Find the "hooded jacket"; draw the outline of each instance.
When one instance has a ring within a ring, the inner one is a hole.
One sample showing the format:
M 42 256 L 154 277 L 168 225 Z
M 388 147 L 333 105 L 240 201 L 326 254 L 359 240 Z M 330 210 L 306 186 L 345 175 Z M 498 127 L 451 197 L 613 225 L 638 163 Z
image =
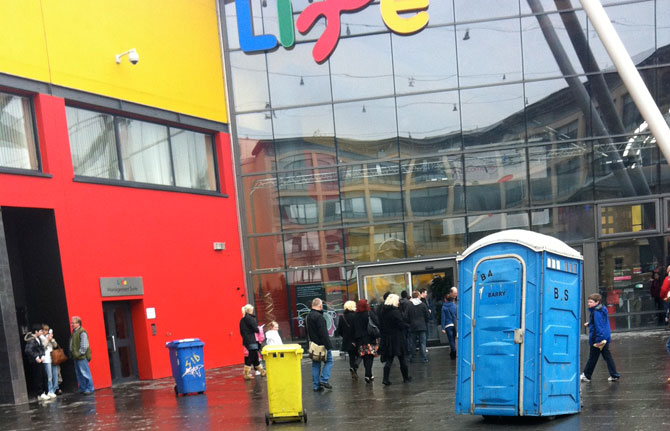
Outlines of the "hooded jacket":
M 590 331 L 589 336 L 589 341 L 590 345 L 601 342 L 601 341 L 606 340 L 608 344 L 611 340 L 611 333 L 608 318 L 608 313 L 607 308 L 602 305 L 602 303 L 598 303 L 597 305 L 589 309 L 590 313 L 589 324 Z
M 455 326 L 457 321 L 457 308 L 456 304 L 452 301 L 445 301 L 442 306 L 441 315 L 441 319 L 442 329 L 446 331 L 446 327 Z
M 412 298 L 409 302 L 407 316 L 411 331 L 427 331 L 427 324 L 430 317 L 429 314 L 428 307 L 420 299 L 416 298 Z
M 24 341 L 26 341 L 24 352 L 26 356 L 31 363 L 37 363 L 37 359 L 40 358 L 44 359 L 45 354 L 45 350 L 40 341 L 33 333 L 27 333 L 24 337 Z

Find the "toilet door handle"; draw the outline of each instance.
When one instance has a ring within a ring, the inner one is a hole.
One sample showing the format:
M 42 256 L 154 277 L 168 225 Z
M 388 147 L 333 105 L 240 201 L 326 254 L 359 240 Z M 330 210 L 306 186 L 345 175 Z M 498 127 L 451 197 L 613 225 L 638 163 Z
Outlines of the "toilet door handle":
M 112 335 L 113 349 L 114 352 L 118 351 L 117 350 L 115 340 L 115 336 Z

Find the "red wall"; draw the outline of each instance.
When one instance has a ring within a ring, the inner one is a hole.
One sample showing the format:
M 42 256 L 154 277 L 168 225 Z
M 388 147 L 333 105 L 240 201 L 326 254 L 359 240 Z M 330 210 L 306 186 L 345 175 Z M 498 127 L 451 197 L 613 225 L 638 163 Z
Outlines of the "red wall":
M 127 297 L 131 306 L 140 379 L 153 379 L 172 375 L 165 342 L 182 338 L 196 337 L 205 342 L 204 357 L 206 369 L 242 362 L 242 350 L 238 327 L 241 306 L 246 303 L 240 241 L 239 237 L 229 136 L 220 132 L 216 136 L 217 154 L 222 190 L 228 198 L 75 182 L 69 146 L 64 99 L 38 94 L 34 99 L 43 170 L 50 178 L 18 175 L 0 174 L 0 205 L 54 209 L 69 316 L 79 315 L 90 336 L 93 359 L 90 364 L 95 386 L 99 388 L 111 385 L 99 281 L 100 277 L 143 277 L 144 294 L 140 297 Z M 146 320 L 146 307 L 155 307 L 156 319 Z M 213 242 L 225 242 L 226 250 L 213 251 Z M 151 323 L 157 325 L 157 335 L 151 335 Z M 120 300 L 125 298 L 105 298 L 105 300 Z

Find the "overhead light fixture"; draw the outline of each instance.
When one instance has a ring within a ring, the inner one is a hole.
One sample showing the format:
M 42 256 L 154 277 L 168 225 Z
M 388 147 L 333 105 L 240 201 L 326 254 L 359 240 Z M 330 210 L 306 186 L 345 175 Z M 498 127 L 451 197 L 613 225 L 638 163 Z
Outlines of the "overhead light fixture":
M 365 104 L 364 106 L 363 104 L 362 111 L 360 112 L 364 113 L 368 112 L 366 110 Z
M 351 34 L 350 28 L 348 24 L 347 24 L 346 28 L 346 32 L 345 32 L 347 36 L 350 36 Z
M 135 48 L 131 49 L 115 56 L 115 60 L 117 64 L 121 64 L 121 59 L 123 56 L 128 55 L 128 60 L 129 60 L 131 64 L 136 65 L 139 61 L 139 56 Z
M 305 85 L 303 77 L 301 75 L 299 85 L 302 86 L 304 86 Z
M 454 102 L 452 111 L 454 111 L 454 112 L 458 110 L 457 107 L 457 106 Z
M 464 34 L 463 40 L 465 41 L 470 39 L 469 30 L 470 29 L 466 29 L 465 36 Z
M 408 78 L 409 83 L 408 84 L 409 87 L 414 87 L 414 83 L 415 79 L 413 77 L 409 77 L 411 78 Z

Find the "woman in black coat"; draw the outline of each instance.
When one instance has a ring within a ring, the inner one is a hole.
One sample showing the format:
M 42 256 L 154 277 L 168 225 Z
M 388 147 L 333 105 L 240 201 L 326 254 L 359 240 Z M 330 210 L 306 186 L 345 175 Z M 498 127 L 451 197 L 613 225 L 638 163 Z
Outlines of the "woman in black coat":
M 342 345 L 341 350 L 347 352 L 349 359 L 350 371 L 352 379 L 356 380 L 358 378 L 357 373 L 357 369 L 360 363 L 360 357 L 357 353 L 356 346 L 354 343 L 354 317 L 356 309 L 356 303 L 353 301 L 346 301 L 344 305 L 344 310 L 343 314 L 339 319 L 336 335 L 342 337 Z
M 362 299 L 357 302 L 354 324 L 354 333 L 355 341 L 358 357 L 363 359 L 365 370 L 365 379 L 366 383 L 372 383 L 374 377 L 372 374 L 372 369 L 374 357 L 378 356 L 378 342 L 377 338 L 372 336 L 368 331 L 369 319 L 379 328 L 379 322 L 374 312 L 372 312 L 366 299 Z
M 408 368 L 406 359 L 407 353 L 407 346 L 404 331 L 408 326 L 401 313 L 398 307 L 399 303 L 399 298 L 397 294 L 392 294 L 387 297 L 382 310 L 381 323 L 381 343 L 380 347 L 381 359 L 384 364 L 384 374 L 382 383 L 389 386 L 391 383 L 389 379 L 390 369 L 394 358 L 397 357 L 400 364 L 400 368 L 403 378 L 403 382 L 410 382 L 411 378 L 408 373 Z
M 259 333 L 258 323 L 254 314 L 254 307 L 249 304 L 242 307 L 242 317 L 240 321 L 240 333 L 244 347 L 247 349 L 248 353 L 244 360 L 244 372 L 243 376 L 246 381 L 254 378 L 252 368 L 253 367 L 261 373 L 261 376 L 265 376 L 265 371 L 260 364 L 259 354 L 260 345 L 255 335 Z

